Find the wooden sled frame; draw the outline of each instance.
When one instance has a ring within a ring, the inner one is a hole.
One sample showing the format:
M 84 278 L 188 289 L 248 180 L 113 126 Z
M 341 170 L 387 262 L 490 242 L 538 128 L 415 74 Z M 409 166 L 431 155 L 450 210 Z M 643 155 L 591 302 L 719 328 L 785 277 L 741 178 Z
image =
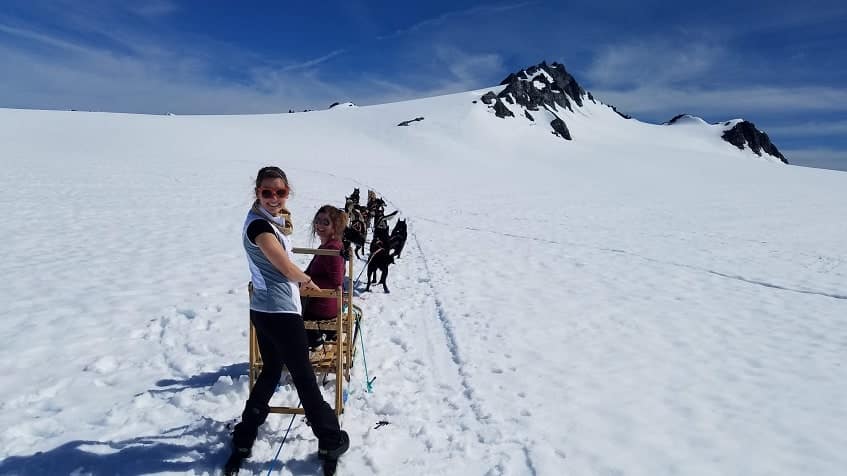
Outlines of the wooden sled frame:
M 357 314 L 361 317 L 361 310 L 352 304 L 353 286 L 353 260 L 349 259 L 347 263 L 348 288 L 345 292 L 341 287 L 334 289 L 323 289 L 319 291 L 301 290 L 301 297 L 326 298 L 336 298 L 338 305 L 337 318 L 323 321 L 304 321 L 306 330 L 336 330 L 336 342 L 326 342 L 317 350 L 309 353 L 316 376 L 333 372 L 336 376 L 336 385 L 335 412 L 337 416 L 343 413 L 344 405 L 343 384 L 350 381 L 350 371 L 353 365 L 354 337 L 354 306 Z M 252 391 L 263 365 L 255 329 L 248 317 L 249 329 L 249 384 Z M 305 248 L 293 248 L 293 253 L 329 256 L 340 256 L 341 252 L 337 250 Z M 271 406 L 268 412 L 286 414 L 304 414 L 303 407 Z M 248 292 L 252 296 L 253 289 L 252 282 L 248 284 Z

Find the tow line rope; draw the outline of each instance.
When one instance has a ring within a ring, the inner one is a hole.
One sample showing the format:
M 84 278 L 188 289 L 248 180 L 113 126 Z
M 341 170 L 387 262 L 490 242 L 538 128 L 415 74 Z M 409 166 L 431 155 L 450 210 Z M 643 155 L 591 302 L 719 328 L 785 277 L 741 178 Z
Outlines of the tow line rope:
M 297 414 L 292 414 L 292 416 L 279 448 L 273 460 L 272 461 L 268 471 L 267 476 L 270 476 L 273 470 L 275 464 L 278 460 L 279 456 L 284 445 L 295 418 Z M 297 408 L 301 407 L 301 402 L 298 402 Z

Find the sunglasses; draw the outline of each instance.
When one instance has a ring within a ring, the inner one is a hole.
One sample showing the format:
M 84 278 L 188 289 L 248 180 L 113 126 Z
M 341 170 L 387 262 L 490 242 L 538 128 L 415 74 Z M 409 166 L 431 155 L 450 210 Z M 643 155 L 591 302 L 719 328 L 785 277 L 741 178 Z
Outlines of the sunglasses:
M 275 189 L 267 188 L 260 188 L 260 193 L 262 198 L 269 199 L 273 198 L 275 194 L 279 198 L 283 198 L 287 197 L 288 193 L 288 189 L 284 188 Z
M 314 224 L 317 225 L 325 226 L 329 226 L 332 224 L 331 223 L 329 219 L 323 219 L 317 218 L 314 220 Z

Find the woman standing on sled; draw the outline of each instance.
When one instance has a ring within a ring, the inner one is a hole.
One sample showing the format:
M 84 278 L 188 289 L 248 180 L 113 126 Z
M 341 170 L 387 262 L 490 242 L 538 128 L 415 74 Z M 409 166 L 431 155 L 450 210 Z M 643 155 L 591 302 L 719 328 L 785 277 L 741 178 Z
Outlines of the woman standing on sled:
M 302 317 L 299 289 L 319 289 L 308 275 L 299 269 L 293 262 L 292 246 L 289 236 L 293 231 L 293 224 L 286 206 L 290 185 L 284 172 L 276 167 L 265 167 L 259 170 L 255 184 L 255 201 L 245 221 L 242 239 L 252 277 L 253 289 L 250 305 L 250 319 L 256 330 L 258 344 L 263 360 L 263 367 L 245 405 L 241 422 L 235 426 L 233 437 L 233 450 L 225 469 L 226 474 L 236 474 L 243 459 L 249 457 L 260 425 L 265 421 L 269 411 L 269 402 L 279 382 L 283 366 L 288 369 L 313 432 L 318 439 L 319 458 L 335 460 L 349 448 L 348 434 L 340 429 L 338 419 L 321 394 L 308 356 L 307 339 Z

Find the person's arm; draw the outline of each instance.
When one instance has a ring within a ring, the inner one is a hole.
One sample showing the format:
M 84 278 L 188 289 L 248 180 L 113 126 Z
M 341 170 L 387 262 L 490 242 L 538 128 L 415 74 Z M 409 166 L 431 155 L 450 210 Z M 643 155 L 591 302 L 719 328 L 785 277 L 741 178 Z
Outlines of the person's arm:
M 256 244 L 272 264 L 284 275 L 290 280 L 301 284 L 302 287 L 320 290 L 314 283 L 311 277 L 300 270 L 298 266 L 291 261 L 277 238 L 271 233 L 262 233 L 255 237 Z

